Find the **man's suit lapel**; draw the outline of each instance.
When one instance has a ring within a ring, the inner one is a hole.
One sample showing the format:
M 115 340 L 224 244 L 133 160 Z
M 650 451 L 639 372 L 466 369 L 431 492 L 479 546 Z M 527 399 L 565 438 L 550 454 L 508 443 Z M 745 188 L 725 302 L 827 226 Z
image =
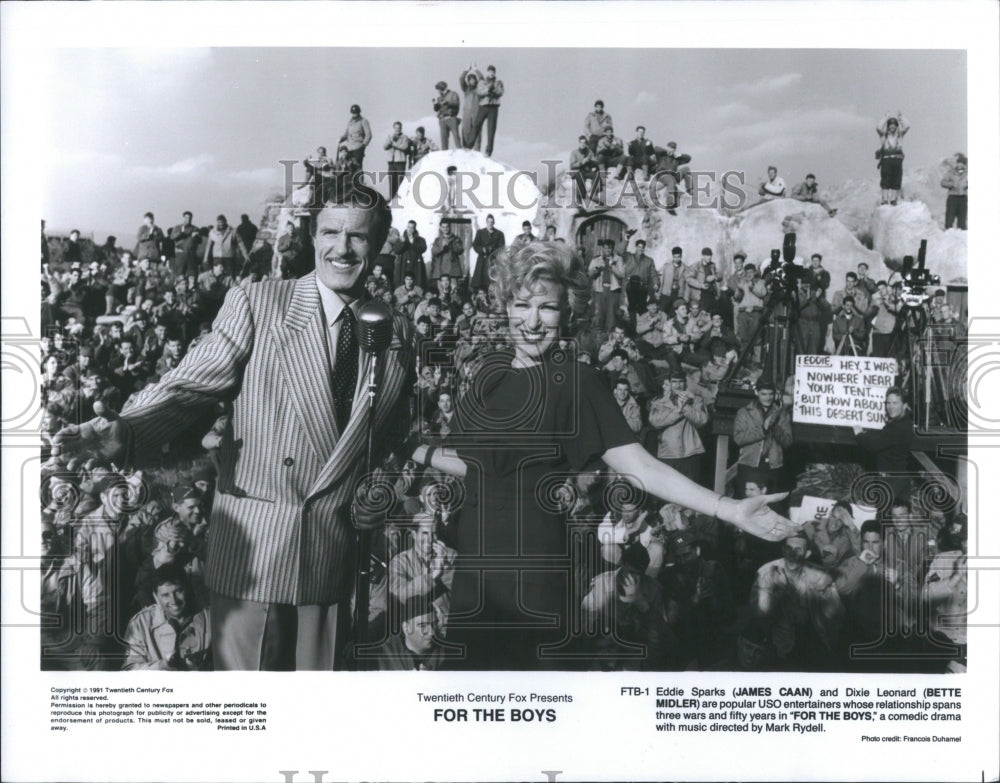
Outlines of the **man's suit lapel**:
M 309 492 L 310 497 L 321 493 L 364 460 L 368 429 L 368 405 L 367 388 L 372 359 L 369 354 L 363 352 L 359 365 L 359 378 L 354 404 L 349 422 Z M 380 359 L 376 374 L 378 393 L 375 414 L 376 432 L 382 426 L 398 398 L 406 373 L 407 352 L 401 341 L 399 323 L 400 315 L 394 315 L 393 339 L 390 347 Z
M 296 281 L 294 292 L 282 323 L 272 326 L 272 332 L 284 375 L 290 402 L 317 456 L 322 459 L 333 452 L 338 441 L 338 437 L 333 408 L 331 373 L 329 365 L 325 319 L 314 274 L 310 274 Z

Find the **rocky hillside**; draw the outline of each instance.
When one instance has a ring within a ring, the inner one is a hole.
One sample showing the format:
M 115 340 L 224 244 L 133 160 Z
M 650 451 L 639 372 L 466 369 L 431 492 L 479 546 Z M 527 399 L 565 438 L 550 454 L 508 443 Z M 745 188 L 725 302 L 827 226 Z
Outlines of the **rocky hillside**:
M 713 207 L 693 207 L 691 197 L 681 192 L 677 215 L 669 214 L 650 197 L 646 184 L 609 181 L 605 208 L 587 203 L 582 211 L 573 206 L 573 183 L 563 171 L 547 196 L 542 196 L 529 178 L 500 162 L 468 149 L 431 153 L 418 164 L 400 190 L 392 224 L 401 232 L 412 218 L 430 245 L 436 236 L 443 210 L 445 173 L 449 165 L 476 176 L 464 175 L 464 182 L 477 182 L 471 193 L 463 196 L 460 215 L 471 220 L 471 231 L 483 226 L 486 214 L 492 214 L 509 241 L 520 232 L 522 220 L 532 221 L 537 236 L 542 236 L 547 225 L 555 226 L 557 235 L 575 246 L 582 222 L 601 214 L 617 219 L 636 232 L 631 240 L 643 238 L 658 268 L 668 261 L 672 246 L 682 246 L 688 264 L 697 258 L 702 247 L 711 247 L 722 271 L 726 272 L 733 254 L 742 249 L 757 264 L 768 260 L 772 249 L 781 247 L 785 232 L 796 231 L 799 260 L 804 263 L 812 253 L 820 252 L 836 286 L 861 262 L 868 262 L 874 279 L 888 278 L 892 271 L 883 261 L 897 262 L 907 255 L 917 256 L 921 239 L 928 239 L 927 266 L 945 282 L 967 280 L 966 231 L 942 230 L 946 192 L 939 185 L 947 165 L 907 172 L 904 181 L 904 200 L 897 206 L 878 206 L 879 194 L 875 172 L 870 180 L 848 181 L 824 190 L 823 196 L 838 212 L 832 219 L 821 206 L 788 199 L 774 200 L 732 215 Z M 283 204 L 268 204 L 260 226 L 275 232 L 283 218 L 296 210 L 292 197 Z M 715 186 L 700 201 L 710 200 L 719 190 Z

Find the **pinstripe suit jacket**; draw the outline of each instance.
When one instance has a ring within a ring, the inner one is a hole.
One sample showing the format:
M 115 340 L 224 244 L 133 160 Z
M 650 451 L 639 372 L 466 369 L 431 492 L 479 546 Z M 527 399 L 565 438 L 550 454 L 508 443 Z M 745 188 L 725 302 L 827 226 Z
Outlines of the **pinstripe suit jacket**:
M 325 320 L 314 273 L 294 281 L 264 282 L 229 290 L 209 337 L 194 348 L 174 370 L 130 399 L 121 416 L 132 430 L 132 454 L 155 453 L 157 446 L 170 440 L 217 402 L 225 402 L 232 415 L 220 451 L 220 473 L 209 533 L 206 575 L 209 588 L 218 593 L 243 600 L 301 605 L 333 603 L 349 595 L 352 586 L 354 537 L 348 513 L 353 492 L 364 469 L 367 434 L 367 381 L 371 358 L 362 352 L 352 414 L 343 433 L 336 429 Z M 392 345 L 378 364 L 380 394 L 374 416 L 377 436 L 384 432 L 405 399 L 403 386 L 412 362 L 407 321 L 396 314 Z

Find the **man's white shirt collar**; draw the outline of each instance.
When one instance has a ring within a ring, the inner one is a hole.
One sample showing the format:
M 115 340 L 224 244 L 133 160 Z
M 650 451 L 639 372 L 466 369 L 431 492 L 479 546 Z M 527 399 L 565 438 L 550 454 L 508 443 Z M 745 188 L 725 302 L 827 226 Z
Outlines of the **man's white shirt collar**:
M 326 286 L 316 277 L 315 282 L 320 296 L 327 328 L 332 328 L 337 322 L 346 303 L 339 294 Z M 350 304 L 350 306 L 356 317 L 361 304 L 361 299 L 359 298 Z

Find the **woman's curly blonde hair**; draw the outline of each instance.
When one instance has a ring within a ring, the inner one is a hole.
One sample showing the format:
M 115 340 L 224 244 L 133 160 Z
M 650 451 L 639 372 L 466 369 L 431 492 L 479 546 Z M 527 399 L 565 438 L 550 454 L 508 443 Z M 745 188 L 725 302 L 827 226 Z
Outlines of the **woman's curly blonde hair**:
M 506 248 L 496 259 L 492 273 L 494 295 L 504 306 L 508 305 L 521 290 L 536 291 L 541 283 L 555 283 L 561 287 L 564 316 L 564 327 L 571 332 L 588 319 L 588 309 L 590 298 L 590 280 L 579 255 L 565 243 L 536 241 L 516 248 Z

